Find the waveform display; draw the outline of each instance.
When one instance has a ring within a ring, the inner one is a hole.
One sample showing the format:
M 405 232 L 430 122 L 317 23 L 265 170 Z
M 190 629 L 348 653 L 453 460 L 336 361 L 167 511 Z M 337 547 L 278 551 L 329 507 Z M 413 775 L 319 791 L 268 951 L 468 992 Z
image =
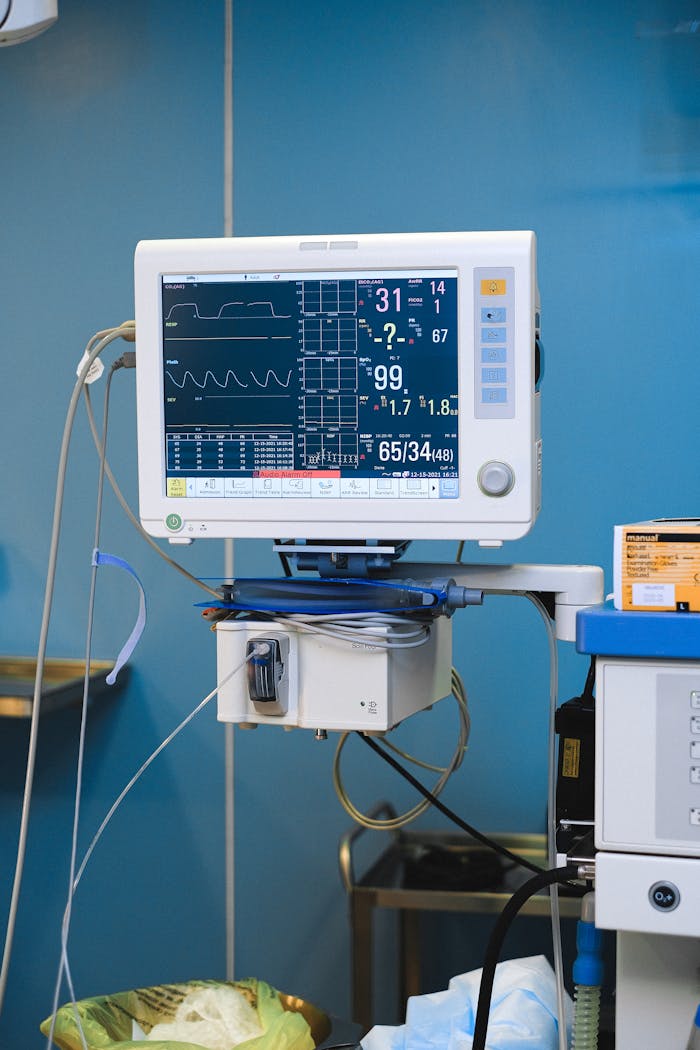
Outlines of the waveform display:
M 335 317 L 331 318 L 313 317 L 304 317 L 302 321 L 302 347 L 305 353 L 357 353 L 357 320 L 353 317 Z
M 305 426 L 338 427 L 358 427 L 358 397 L 351 395 L 319 395 L 306 395 L 303 400 L 303 422 Z
M 232 381 L 241 389 L 251 389 L 251 383 L 242 381 L 234 370 L 228 368 L 223 381 L 208 368 L 201 379 L 197 378 L 191 370 L 187 369 L 183 374 L 181 379 L 177 379 L 170 371 L 166 371 L 167 378 L 177 387 L 182 390 L 188 381 L 200 389 L 205 390 L 210 384 L 222 389 L 227 389 Z M 287 371 L 286 378 L 282 378 L 272 369 L 267 369 L 264 379 L 260 380 L 251 369 L 248 374 L 255 387 L 262 389 L 267 389 L 271 383 L 286 390 L 291 383 L 292 371 Z
M 288 319 L 292 315 L 276 313 L 274 304 L 268 300 L 250 302 L 236 301 L 223 303 L 218 312 L 212 315 L 200 313 L 199 304 L 195 302 L 177 303 L 171 306 L 165 320 L 170 321 L 174 319 L 173 315 L 184 320 L 193 319 L 207 321 L 244 319 L 242 320 L 261 319 Z M 241 307 L 244 311 L 248 309 L 257 308 L 259 313 L 237 312 Z
M 304 467 L 326 467 L 357 466 L 359 458 L 358 436 L 350 434 L 340 434 L 332 436 L 320 434 L 306 434 L 304 440 L 303 461 Z
M 358 390 L 358 363 L 356 358 L 350 357 L 318 357 L 314 358 L 305 358 L 302 363 L 302 385 L 305 391 Z
M 302 287 L 302 313 L 307 314 L 354 314 L 357 310 L 357 288 L 355 280 L 338 280 L 331 279 L 318 281 L 304 280 Z

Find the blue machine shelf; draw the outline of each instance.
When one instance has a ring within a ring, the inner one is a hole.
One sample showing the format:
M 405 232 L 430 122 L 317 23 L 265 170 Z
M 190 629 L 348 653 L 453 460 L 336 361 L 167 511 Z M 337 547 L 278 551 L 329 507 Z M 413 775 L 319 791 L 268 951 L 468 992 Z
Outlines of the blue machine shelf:
M 620 611 L 608 604 L 581 611 L 577 614 L 576 631 L 576 650 L 583 654 L 660 659 L 700 659 L 700 613 Z

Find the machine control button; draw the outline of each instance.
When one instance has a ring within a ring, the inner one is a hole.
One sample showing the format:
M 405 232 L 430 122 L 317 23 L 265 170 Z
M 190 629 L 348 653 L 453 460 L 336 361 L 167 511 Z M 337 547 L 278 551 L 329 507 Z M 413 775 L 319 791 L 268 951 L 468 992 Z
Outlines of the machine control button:
M 482 307 L 481 312 L 481 320 L 483 324 L 505 323 L 507 318 L 506 308 L 502 307 Z
M 506 327 L 483 327 L 481 333 L 481 343 L 506 343 Z
M 700 827 L 700 808 L 694 807 L 690 809 L 690 824 L 697 827 Z
M 459 484 L 457 479 L 449 478 L 440 479 L 439 486 L 439 490 L 441 498 L 457 498 L 459 494 Z
M 499 405 L 506 405 L 508 402 L 508 389 L 505 387 L 489 387 L 482 389 L 481 396 L 481 400 L 482 404 Z
M 505 279 L 501 279 L 487 278 L 480 281 L 481 296 L 500 295 L 505 295 L 507 290 L 507 283 Z
M 482 466 L 478 474 L 478 483 L 480 488 L 485 495 L 496 497 L 506 496 L 513 488 L 515 479 L 512 468 L 508 464 L 497 461 L 490 461 Z
M 507 347 L 499 347 L 483 346 L 481 349 L 481 362 L 486 364 L 491 363 L 503 364 L 507 363 Z M 700 703 L 697 705 L 700 707 Z
M 165 519 L 165 524 L 167 529 L 172 532 L 176 532 L 181 530 L 183 526 L 183 522 L 181 516 L 176 513 L 170 513 Z
M 483 367 L 481 371 L 482 377 L 482 383 L 507 383 L 507 369 L 503 367 Z
M 700 766 L 690 766 L 690 782 L 693 784 L 700 784 Z
M 692 735 L 700 735 L 700 716 L 693 716 L 690 721 L 690 727 Z
M 690 700 L 691 708 L 696 709 L 700 709 L 700 690 L 692 690 L 690 694 Z
M 693 759 L 700 759 L 700 742 L 695 741 L 690 743 L 690 757 Z
M 650 888 L 648 894 L 650 902 L 655 909 L 666 912 L 672 911 L 676 909 L 680 902 L 680 892 L 676 886 L 671 882 L 655 882 Z

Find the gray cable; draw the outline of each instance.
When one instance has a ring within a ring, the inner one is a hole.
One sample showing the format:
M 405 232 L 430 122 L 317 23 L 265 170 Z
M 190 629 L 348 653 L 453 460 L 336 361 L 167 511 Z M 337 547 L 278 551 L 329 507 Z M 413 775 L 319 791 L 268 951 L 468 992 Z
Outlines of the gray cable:
M 457 741 L 454 753 L 446 767 L 432 767 L 399 750 L 386 739 L 384 745 L 401 755 L 405 759 L 424 768 L 431 768 L 442 775 L 431 790 L 432 799 L 424 799 L 405 813 L 392 818 L 384 819 L 375 818 L 359 810 L 350 799 L 343 783 L 340 768 L 341 754 L 350 733 L 342 732 L 337 746 L 333 763 L 333 784 L 335 792 L 342 806 L 355 822 L 365 828 L 377 830 L 395 830 L 405 826 L 427 811 L 439 797 L 453 773 L 460 767 L 468 744 L 471 723 L 468 712 L 466 692 L 461 677 L 453 666 L 451 673 L 451 694 L 457 702 L 459 714 L 459 725 Z
M 97 845 L 114 815 L 126 797 L 144 773 L 161 753 L 214 697 L 232 677 L 239 673 L 248 661 L 260 654 L 257 646 L 217 683 L 213 690 L 205 697 L 195 707 L 158 746 L 143 763 L 121 791 L 106 814 L 85 853 L 75 876 L 71 890 L 75 892 L 83 876 L 88 863 Z M 68 978 L 73 1007 L 77 1009 L 65 947 L 62 964 Z M 51 1041 L 56 1015 L 55 1007 L 49 1039 Z M 81 1021 L 78 1014 L 77 1024 L 80 1030 Z
M 41 709 L 41 697 L 48 636 L 53 598 L 69 446 L 79 398 L 90 367 L 110 342 L 133 333 L 133 322 L 125 322 L 117 328 L 96 333 L 87 344 L 83 362 L 69 402 L 60 449 L 45 591 L 38 645 L 29 740 L 21 818 L 15 869 L 0 974 L 0 1014 L 4 1004 L 25 859 Z
M 97 562 L 93 559 L 90 581 L 85 649 L 85 664 L 74 799 L 74 810 L 67 896 L 61 930 L 61 955 L 54 990 L 51 1026 L 46 1046 L 52 1047 L 55 1022 L 62 981 L 65 972 L 77 1027 L 84 1050 L 89 1050 L 75 1002 L 75 993 L 69 964 L 67 947 L 71 921 L 80 814 L 90 680 L 97 572 Z M 96 504 L 93 551 L 99 550 L 104 485 L 106 445 L 108 428 L 109 404 L 112 380 L 116 369 L 122 366 L 121 362 L 114 362 L 110 370 L 105 389 L 102 434 L 99 451 L 99 469 Z
M 113 474 L 108 462 L 105 457 L 104 467 L 106 476 L 117 500 L 132 524 L 141 536 L 164 561 L 188 580 L 217 600 L 221 601 L 221 594 L 201 581 L 169 556 L 162 549 L 145 530 L 127 502 Z M 84 392 L 85 402 L 88 420 L 93 439 L 99 455 L 100 451 L 100 440 L 95 421 L 89 391 L 86 386 Z
M 520 597 L 524 596 L 536 607 L 543 621 L 547 634 L 550 656 L 549 718 L 548 733 L 548 776 L 547 831 L 548 860 L 550 868 L 556 868 L 556 780 L 557 774 L 555 718 L 558 701 L 558 653 L 555 631 L 549 613 L 538 595 L 531 592 L 513 591 L 485 592 L 484 593 L 506 594 Z M 555 884 L 550 887 L 550 909 L 552 932 L 554 967 L 556 983 L 559 1050 L 567 1050 L 566 1039 L 566 1022 L 564 1006 L 564 987 L 561 930 L 558 888 Z
M 225 840 L 224 844 L 225 882 L 226 970 L 227 979 L 234 980 L 235 974 L 235 842 L 234 829 L 235 811 L 234 788 L 234 741 L 233 724 L 227 722 L 224 727 L 225 774 Z M 233 59 L 233 0 L 225 0 L 224 11 L 224 83 L 223 87 L 224 107 L 223 133 L 224 153 L 223 188 L 223 232 L 225 237 L 234 237 L 234 180 Z M 226 578 L 234 578 L 234 540 L 228 537 L 224 542 L 224 574 Z
M 556 792 L 557 768 L 555 718 L 558 701 L 558 654 L 556 636 L 551 617 L 541 599 L 533 593 L 527 593 L 526 597 L 533 603 L 538 610 L 546 628 L 550 653 L 550 693 L 548 739 L 548 810 L 547 828 L 548 860 L 550 869 L 557 868 L 556 829 Z M 558 884 L 553 882 L 549 891 L 555 977 L 556 982 L 559 1050 L 567 1050 L 566 1023 L 564 1004 L 565 991 L 564 986 L 560 914 Z

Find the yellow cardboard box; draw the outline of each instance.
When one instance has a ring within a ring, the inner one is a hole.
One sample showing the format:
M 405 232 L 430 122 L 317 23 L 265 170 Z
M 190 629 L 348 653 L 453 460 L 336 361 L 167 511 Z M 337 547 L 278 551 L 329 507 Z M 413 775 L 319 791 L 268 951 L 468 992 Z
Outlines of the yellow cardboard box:
M 673 519 L 665 518 L 614 527 L 614 605 L 617 610 L 700 612 L 700 519 L 691 518 Z

